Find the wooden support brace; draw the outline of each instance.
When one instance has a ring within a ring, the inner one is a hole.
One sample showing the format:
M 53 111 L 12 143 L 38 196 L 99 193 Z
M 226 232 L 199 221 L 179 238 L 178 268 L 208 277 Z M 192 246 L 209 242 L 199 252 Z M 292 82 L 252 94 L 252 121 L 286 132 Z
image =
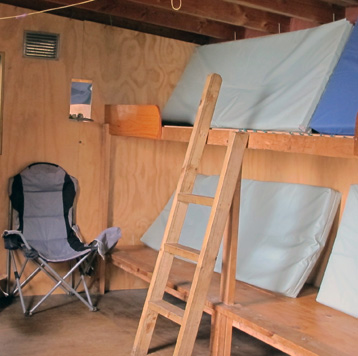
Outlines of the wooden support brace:
M 232 334 L 232 330 L 233 320 L 223 314 L 215 313 L 215 317 L 212 317 L 212 323 L 210 353 L 211 356 L 230 356 L 231 354 Z
M 358 156 L 358 115 L 357 113 L 355 126 L 354 141 L 354 152 L 353 152 L 355 156 Z
M 226 304 L 234 304 L 235 292 L 236 268 L 237 258 L 238 238 L 239 216 L 241 186 L 241 185 L 241 170 L 236 186 L 233 201 L 231 206 L 224 237 L 223 244 L 223 262 L 220 287 L 220 299 Z
M 102 153 L 101 168 L 102 198 L 101 205 L 102 217 L 102 230 L 106 229 L 109 225 L 108 216 L 109 203 L 110 167 L 110 155 L 111 137 L 109 131 L 109 124 L 104 124 L 102 134 Z M 106 289 L 106 261 L 99 257 L 98 260 L 98 269 L 97 276 L 99 280 L 99 285 L 98 289 L 100 294 L 104 294 Z

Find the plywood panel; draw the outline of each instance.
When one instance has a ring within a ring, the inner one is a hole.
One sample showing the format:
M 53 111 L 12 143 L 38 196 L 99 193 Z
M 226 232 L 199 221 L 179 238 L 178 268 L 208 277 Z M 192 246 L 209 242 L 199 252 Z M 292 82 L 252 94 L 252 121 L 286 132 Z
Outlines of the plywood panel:
M 186 147 L 185 143 L 116 137 L 113 149 L 115 153 L 112 159 L 113 174 L 112 179 L 113 188 L 112 203 L 112 221 L 125 226 L 124 243 L 137 243 L 141 235 L 159 213 L 174 190 Z M 286 153 L 263 150 L 249 150 L 245 153 L 243 169 L 243 178 L 267 181 L 277 181 L 306 184 L 334 188 L 342 194 L 342 207 L 344 207 L 350 184 L 358 183 L 358 173 L 357 158 L 334 158 L 311 155 Z M 204 155 L 200 170 L 204 174 L 219 174 L 225 150 L 222 146 L 207 146 Z
M 0 51 L 5 51 L 4 96 L 4 131 L 3 151 L 0 157 L 0 200 L 5 203 L 0 211 L 0 232 L 7 227 L 7 179 L 34 161 L 47 161 L 56 163 L 62 166 L 79 180 L 81 192 L 80 192 L 77 221 L 87 241 L 92 241 L 103 227 L 102 196 L 103 190 L 101 164 L 104 158 L 102 147 L 102 123 L 104 123 L 104 104 L 136 104 L 147 103 L 161 106 L 170 94 L 194 49 L 194 45 L 97 24 L 68 19 L 49 14 L 41 14 L 12 20 L 0 21 Z M 60 55 L 58 60 L 52 61 L 24 58 L 22 54 L 23 33 L 24 29 L 60 34 Z M 93 79 L 93 115 L 94 123 L 81 123 L 68 120 L 70 97 L 70 84 L 72 78 Z M 28 11 L 0 3 L 0 12 L 2 16 L 18 15 Z M 48 281 L 38 278 L 37 283 L 30 293 L 41 294 L 47 289 Z M 0 260 L 5 261 L 5 251 L 0 244 Z M 0 267 L 0 273 L 5 273 L 5 262 Z
M 41 15 L 37 17 L 31 17 L 21 20 L 9 20 L 0 22 L 0 47 L 5 53 L 6 57 L 4 79 L 4 122 L 3 151 L 0 157 L 0 171 L 1 199 L 5 204 L 0 214 L 0 230 L 7 228 L 7 179 L 34 161 L 46 161 L 58 163 L 73 174 L 77 174 L 76 170 L 78 158 L 76 147 L 78 139 L 78 129 L 69 123 L 67 117 L 69 98 L 68 79 L 72 77 L 72 70 L 77 68 L 77 62 L 81 57 L 78 47 L 77 37 L 81 29 L 75 22 L 69 22 L 57 17 Z M 62 34 L 61 59 L 57 61 L 49 61 L 29 59 L 22 56 L 23 32 L 26 29 Z M 44 278 L 38 278 L 36 287 L 28 289 L 27 293 L 39 293 L 48 288 L 48 281 Z M 1 5 L 0 9 L 1 13 L 23 13 L 22 9 Z M 64 46 L 67 38 L 72 38 L 70 47 Z M 1 246 L 0 257 L 4 256 L 5 252 Z M 5 264 L 1 264 L 0 269 L 5 269 Z
M 86 44 L 84 48 L 84 64 L 83 76 L 94 81 L 93 91 L 99 93 L 93 100 L 94 115 L 100 118 L 103 114 L 103 104 L 156 104 L 162 109 L 179 79 L 195 47 L 194 45 L 142 33 L 84 22 L 84 35 L 86 39 Z
M 183 143 L 176 143 L 153 140 L 122 137 L 113 137 L 114 144 L 112 147 L 114 151 L 112 162 L 111 182 L 113 187 L 112 196 L 113 205 L 110 214 L 111 224 L 121 226 L 123 234 L 121 244 L 137 244 L 140 238 L 166 204 L 170 196 L 175 189 L 182 165 L 187 145 Z
M 142 235 L 158 215 L 174 190 L 179 174 L 186 147 L 186 143 L 116 137 L 112 149 L 115 153 L 112 157 L 113 174 L 112 179 L 113 191 L 111 203 L 111 218 L 114 223 L 122 227 L 124 235 L 121 244 L 138 244 Z M 243 168 L 243 178 L 267 181 L 277 181 L 306 184 L 329 187 L 338 190 L 342 195 L 341 214 L 343 209 L 350 184 L 358 182 L 358 167 L 356 158 L 334 158 L 303 154 L 284 153 L 265 150 L 254 150 L 248 149 L 245 154 Z M 224 154 L 226 148 L 218 146 L 207 146 L 205 150 L 199 173 L 208 174 L 218 174 L 220 169 Z M 324 268 L 315 270 L 310 279 L 314 284 L 319 284 Z M 116 284 L 112 283 L 114 289 Z M 326 260 L 326 255 L 322 260 Z
M 285 153 L 269 151 L 253 150 L 247 150 L 243 172 L 244 178 L 271 181 L 278 181 L 307 184 L 328 187 L 338 190 L 342 195 L 342 208 L 344 207 L 350 184 L 358 184 L 358 170 L 357 159 L 353 158 L 334 158 L 310 155 Z

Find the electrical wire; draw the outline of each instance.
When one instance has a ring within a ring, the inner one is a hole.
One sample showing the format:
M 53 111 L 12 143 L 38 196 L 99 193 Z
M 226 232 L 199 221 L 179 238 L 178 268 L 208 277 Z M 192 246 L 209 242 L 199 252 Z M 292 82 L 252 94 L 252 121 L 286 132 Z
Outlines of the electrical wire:
M 87 0 L 85 1 L 73 4 L 63 6 L 49 9 L 38 11 L 11 16 L 5 17 L 1 17 L 0 20 L 11 19 L 19 19 L 32 15 L 34 15 L 48 12 L 62 9 L 76 6 L 84 4 L 95 1 L 96 0 Z

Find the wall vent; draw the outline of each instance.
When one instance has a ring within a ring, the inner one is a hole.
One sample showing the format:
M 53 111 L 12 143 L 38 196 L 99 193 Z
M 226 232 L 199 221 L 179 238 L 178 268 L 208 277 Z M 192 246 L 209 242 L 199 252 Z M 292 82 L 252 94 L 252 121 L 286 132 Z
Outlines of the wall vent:
M 55 34 L 39 32 L 25 31 L 24 36 L 24 56 L 29 57 L 47 59 L 58 59 L 59 38 L 59 34 Z

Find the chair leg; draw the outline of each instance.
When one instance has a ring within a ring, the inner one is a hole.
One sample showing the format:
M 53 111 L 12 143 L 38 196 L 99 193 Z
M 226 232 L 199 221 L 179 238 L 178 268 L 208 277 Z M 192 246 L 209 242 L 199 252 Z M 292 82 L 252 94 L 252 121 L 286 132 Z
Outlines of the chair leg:
M 81 278 L 84 288 L 88 303 L 93 307 L 92 301 L 90 295 L 85 279 L 84 275 L 82 273 L 80 277 Z
M 28 314 L 27 310 L 25 306 L 23 295 L 21 287 L 20 279 L 20 275 L 18 272 L 15 260 L 13 251 L 9 251 L 10 253 L 10 259 L 12 262 L 13 269 L 18 292 L 19 294 L 21 304 L 23 312 L 26 316 Z
M 7 253 L 7 260 L 6 265 L 7 273 L 6 290 L 6 294 L 9 295 L 10 295 L 10 291 L 11 277 L 11 257 L 10 250 L 8 250 Z
M 92 311 L 97 311 L 97 308 L 93 306 L 87 289 L 86 293 L 89 298 L 89 301 L 87 301 L 74 289 L 65 281 L 79 266 L 83 262 L 86 257 L 84 257 L 73 266 L 64 277 L 59 276 L 45 261 L 40 258 L 38 263 L 40 268 L 48 275 L 48 271 L 46 271 L 45 267 L 56 277 L 58 281 L 52 289 L 28 312 L 31 316 L 35 310 L 54 292 L 54 290 L 60 286 L 66 287 L 66 290 L 74 294 L 81 301 Z M 86 289 L 87 285 L 85 288 Z

